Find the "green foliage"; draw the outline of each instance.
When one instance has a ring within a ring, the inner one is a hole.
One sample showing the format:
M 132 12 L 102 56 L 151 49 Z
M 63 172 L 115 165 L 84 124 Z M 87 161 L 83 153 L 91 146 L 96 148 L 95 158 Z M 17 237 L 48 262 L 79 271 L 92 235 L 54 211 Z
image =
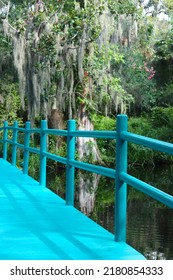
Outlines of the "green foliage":
M 2 84 L 2 77 L 7 78 L 11 77 L 13 75 L 12 58 L 12 44 L 9 38 L 4 36 L 5 35 L 0 32 L 0 66 L 1 82 Z
M 18 117 L 18 113 L 20 109 L 20 103 L 21 105 L 18 89 L 18 85 L 13 83 L 10 83 L 6 84 L 4 79 L 0 83 L 1 100 L 0 107 L 0 119 L 1 127 L 4 120 L 8 121 L 11 126 L 15 120 L 18 120 L 19 124 L 19 126 L 22 122 L 21 118 Z
M 64 176 L 55 175 L 53 174 L 54 175 L 50 174 L 52 175 L 49 174 L 48 186 L 49 188 L 50 189 L 61 197 L 65 199 L 65 180 Z M 53 180 L 50 180 L 50 179 L 53 175 Z
M 108 43 L 108 45 L 106 46 L 102 46 L 102 48 L 100 50 L 96 44 L 95 44 L 94 48 L 94 52 L 89 56 L 86 56 L 85 58 L 84 65 L 84 69 L 89 72 L 89 74 L 93 77 L 98 78 L 100 74 L 106 74 L 106 70 L 108 70 L 109 64 L 112 65 L 116 65 L 122 62 L 124 62 L 124 57 L 122 53 L 119 50 L 118 46 L 113 45 Z
M 59 19 L 55 22 L 51 28 L 52 33 L 54 36 L 59 35 L 61 36 L 61 44 L 69 43 L 79 43 L 82 34 L 84 29 L 88 28 L 89 41 L 94 41 L 99 35 L 101 31 L 99 22 L 96 21 L 97 16 L 103 11 L 103 5 L 96 5 L 92 2 L 88 2 L 83 8 L 75 8 L 75 1 L 63 1 L 57 5 L 57 11 L 56 9 L 56 5 L 52 3 L 52 5 L 46 4 L 46 11 L 34 14 L 34 22 L 38 25 L 45 21 L 50 21 L 55 13 Z
M 92 114 L 91 117 L 91 119 L 94 125 L 94 129 L 97 130 L 113 130 L 111 131 L 115 130 L 115 124 L 116 120 L 112 118 L 103 116 L 103 115 L 96 114 Z
M 77 116 L 76 106 L 83 104 L 90 115 L 97 110 L 99 115 L 93 114 L 91 119 L 94 123 L 95 129 L 114 130 L 114 119 L 102 117 L 104 114 L 110 116 L 120 111 L 124 111 L 130 106 L 129 114 L 139 114 L 152 111 L 150 122 L 143 117 L 130 119 L 129 125 L 131 130 L 140 134 L 151 136 L 157 135 L 158 139 L 172 140 L 171 131 L 172 113 L 170 108 L 158 108 L 158 104 L 164 106 L 173 104 L 172 93 L 172 75 L 173 29 L 169 28 L 166 32 L 158 32 L 160 24 L 155 15 L 146 17 L 142 11 L 142 5 L 148 5 L 158 9 L 158 1 L 150 1 L 146 4 L 142 1 L 125 1 L 113 0 L 92 1 L 63 1 L 44 0 L 44 11 L 40 12 L 33 9 L 37 1 L 13 1 L 9 15 L 10 24 L 23 36 L 28 36 L 31 48 L 38 60 L 35 64 L 35 72 L 38 73 L 40 69 L 44 69 L 49 66 L 52 71 L 50 90 L 44 91 L 40 97 L 42 103 L 49 102 L 56 93 L 60 83 L 69 84 L 71 78 L 67 68 L 72 69 L 74 77 L 74 86 L 72 90 L 75 101 L 73 99 L 73 107 Z M 119 16 L 126 14 L 138 21 L 138 37 L 132 43 L 129 39 L 129 45 L 121 47 L 117 44 L 112 43 L 112 38 L 104 45 L 100 46 L 98 40 L 103 28 L 99 17 L 106 12 L 111 14 L 118 20 Z M 1 95 L 4 100 L 0 105 L 1 109 L 0 119 L 1 123 L 6 117 L 11 123 L 18 117 L 20 109 L 20 100 L 17 88 L 13 82 L 14 75 L 9 82 L 5 78 L 0 84 Z M 112 165 L 115 151 L 115 145 L 113 141 L 109 143 L 99 140 L 98 145 L 105 161 Z M 7 57 L 11 57 L 12 45 L 7 38 L 0 36 L 0 55 L 1 61 L 7 61 Z M 135 156 L 138 162 L 144 151 L 143 160 L 146 164 L 150 151 L 135 146 L 131 146 L 132 154 L 130 162 L 135 162 Z M 84 44 L 85 48 L 81 57 L 81 69 L 84 73 L 83 81 L 79 75 L 79 59 L 73 57 L 78 55 L 85 30 L 86 36 Z M 173 8 L 170 0 L 163 1 L 165 11 Z M 56 152 L 56 139 L 50 138 L 52 152 Z M 68 94 L 69 88 L 64 86 L 61 94 Z M 67 110 L 68 97 L 61 97 L 66 100 L 63 110 Z M 65 154 L 65 148 L 62 144 L 60 154 Z M 38 46 L 35 41 L 34 32 L 37 32 Z M 5 72 L 4 66 L 0 68 L 3 76 Z M 119 108 L 117 104 L 123 104 L 124 108 Z M 154 162 L 155 153 L 151 158 L 151 162 Z M 77 52 L 71 56 L 73 49 Z M 61 80 L 63 70 L 63 83 Z M 65 57 L 68 51 L 69 57 Z M 156 123 L 160 124 L 159 128 Z M 169 26 L 165 23 L 165 27 Z
M 58 156 L 65 157 L 67 156 L 67 143 L 61 139 L 60 141 L 61 136 L 60 138 L 59 136 L 57 141 L 57 136 L 52 135 L 50 136 L 49 137 L 49 152 L 53 154 L 57 154 Z M 59 144 L 57 148 L 57 142 L 59 139 Z
M 134 166 L 141 165 L 143 166 L 147 164 L 150 165 L 154 165 L 154 158 L 153 150 L 150 149 L 140 145 L 132 144 L 134 143 L 129 143 L 129 159 L 128 157 L 129 164 L 130 166 Z M 132 117 L 129 120 L 129 126 L 128 130 L 133 133 L 145 136 L 151 137 L 151 133 L 150 135 L 152 129 L 151 125 L 148 119 L 143 117 L 138 118 Z
M 141 117 L 132 117 L 129 119 L 128 128 L 129 132 L 165 141 L 172 142 L 173 144 L 173 111 L 172 107 L 170 108 L 156 108 L 149 114 L 145 116 Z M 173 157 L 164 153 L 158 152 L 148 148 L 141 145 L 137 145 L 129 142 L 128 151 L 128 162 L 130 167 L 144 166 L 148 165 L 153 167 L 159 163 L 173 163 Z M 115 163 L 116 151 L 116 142 L 112 140 L 99 139 L 97 142 L 101 155 L 102 159 L 107 166 L 114 168 Z M 92 120 L 94 124 L 94 130 L 108 130 L 115 131 L 115 119 L 94 114 L 92 116 Z
M 150 118 L 148 117 L 149 118 L 143 117 L 130 117 L 129 120 L 128 129 L 130 132 L 142 135 L 149 137 L 151 136 L 151 127 Z
M 127 49 L 124 54 L 124 63 L 122 67 L 121 73 L 122 81 L 124 87 L 128 94 L 132 96 L 134 100 L 134 104 L 132 107 L 138 112 L 143 111 L 147 111 L 155 105 L 156 101 L 156 89 L 154 77 L 155 75 L 155 69 L 149 61 L 144 54 L 142 54 L 139 48 L 134 47 L 130 49 Z
M 173 132 L 172 119 L 172 108 L 165 108 L 161 110 L 161 108 L 155 108 L 150 114 L 145 117 L 136 118 L 132 117 L 129 121 L 129 131 L 137 134 L 153 138 L 163 140 L 161 141 L 173 142 L 173 137 L 172 130 Z M 143 166 L 148 165 L 152 165 L 152 166 L 156 165 L 160 162 L 165 163 L 165 162 L 169 163 L 173 163 L 173 157 L 164 153 L 158 152 L 142 146 L 140 145 L 136 145 L 130 142 L 129 147 L 129 164 L 132 166 L 141 165 Z M 163 110 L 164 114 L 161 113 Z
M 155 45 L 156 53 L 156 59 L 158 60 L 160 59 L 167 60 L 172 58 L 173 48 L 173 42 L 172 44 L 173 36 L 173 30 L 170 31 L 172 32 L 169 32 L 165 38 L 161 38 Z
M 108 6 L 111 12 L 116 15 L 118 16 L 119 14 L 123 14 L 125 13 L 129 15 L 130 14 L 134 14 L 137 10 L 136 4 L 135 1 L 131 1 L 129 0 L 125 1 L 117 0 L 108 0 Z
M 170 14 L 171 14 L 171 13 L 173 10 L 173 4 L 172 0 L 164 0 L 162 1 L 167 13 Z
M 155 44 L 155 58 L 154 62 L 156 70 L 156 79 L 158 88 L 164 91 L 167 90 L 168 85 L 172 83 L 173 81 L 172 73 L 173 69 L 173 23 L 171 28 L 169 27 L 167 28 L 167 32 L 163 33 L 163 31 L 158 38 Z M 162 97 L 162 103 L 163 101 L 163 95 Z M 165 94 L 166 96 L 166 91 Z
M 83 64 L 84 70 L 88 76 L 92 78 L 94 86 L 92 87 L 94 96 L 94 100 L 97 105 L 94 106 L 99 109 L 97 110 L 103 111 L 103 106 L 109 105 L 114 113 L 115 111 L 115 104 L 117 99 L 123 103 L 128 104 L 132 102 L 132 96 L 126 92 L 122 79 L 122 77 L 118 74 L 118 70 L 124 63 L 124 53 L 120 52 L 119 47 L 112 44 L 108 42 L 107 45 L 100 48 L 94 43 L 94 51 L 90 54 L 86 55 Z
M 169 83 L 164 86 L 158 90 L 157 97 L 157 105 L 162 107 L 163 106 L 173 106 L 173 94 L 172 96 L 173 90 L 173 81 Z
M 38 181 L 39 181 L 39 173 L 40 163 L 40 159 L 39 155 L 32 153 L 30 153 L 29 160 L 29 169 L 28 171 L 29 175 Z
M 43 62 L 40 62 L 40 66 L 44 67 L 44 62 L 51 61 L 56 54 L 55 46 L 56 44 L 56 39 L 54 35 L 52 34 L 44 34 L 44 32 L 41 36 L 37 49 L 33 50 L 36 52 L 38 51 L 44 58 Z M 39 69 L 39 64 L 38 67 Z
M 152 109 L 151 120 L 154 127 L 159 127 L 157 128 L 164 127 L 168 129 L 173 129 L 173 107 L 166 107 L 168 108 L 160 107 L 156 107 Z
M 115 142 L 114 140 L 101 139 L 97 139 L 97 143 L 100 151 L 102 160 L 104 161 L 105 165 L 110 166 L 114 166 L 115 164 L 115 151 L 116 147 Z M 93 114 L 91 117 L 91 119 L 94 125 L 94 129 L 97 130 L 101 130 L 105 131 L 106 130 L 115 131 L 115 119 L 109 117 L 105 117 L 101 115 Z

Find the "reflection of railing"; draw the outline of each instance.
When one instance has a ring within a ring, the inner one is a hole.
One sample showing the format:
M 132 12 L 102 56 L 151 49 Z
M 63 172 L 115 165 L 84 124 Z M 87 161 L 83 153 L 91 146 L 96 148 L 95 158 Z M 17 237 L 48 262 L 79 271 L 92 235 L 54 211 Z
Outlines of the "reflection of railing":
M 154 139 L 127 132 L 127 115 L 118 115 L 117 120 L 117 131 L 82 131 L 76 130 L 76 125 L 74 120 L 69 120 L 67 130 L 62 130 L 48 129 L 46 120 L 41 121 L 41 129 L 30 129 L 30 122 L 26 122 L 25 128 L 19 128 L 16 121 L 13 126 L 8 126 L 8 122 L 4 122 L 4 127 L 0 128 L 3 133 L 3 138 L 1 142 L 3 145 L 3 156 L 4 160 L 7 160 L 7 145 L 12 144 L 12 165 L 16 166 L 17 147 L 24 150 L 23 171 L 24 174 L 28 174 L 29 156 L 29 152 L 35 153 L 40 156 L 40 184 L 45 187 L 46 183 L 46 160 L 48 158 L 66 165 L 66 205 L 74 205 L 74 190 L 75 168 L 81 169 L 106 176 L 114 179 L 116 183 L 115 194 L 115 241 L 126 241 L 126 216 L 127 194 L 127 184 L 135 188 L 151 197 L 168 206 L 173 208 L 173 196 L 170 195 L 136 178 L 127 173 L 127 143 L 132 142 L 136 144 L 143 145 L 152 149 L 153 149 L 173 155 L 173 144 L 168 143 Z M 82 137 L 110 139 L 116 139 L 116 169 L 113 169 L 86 163 L 75 160 L 75 141 L 76 137 Z M 67 158 L 50 153 L 47 150 L 47 135 L 63 136 L 67 137 Z M 34 133 L 40 133 L 40 148 L 36 148 L 30 147 L 30 136 Z M 20 144 L 18 141 L 18 132 L 24 132 L 24 144 Z M 12 129 L 12 140 L 8 140 L 8 131 Z

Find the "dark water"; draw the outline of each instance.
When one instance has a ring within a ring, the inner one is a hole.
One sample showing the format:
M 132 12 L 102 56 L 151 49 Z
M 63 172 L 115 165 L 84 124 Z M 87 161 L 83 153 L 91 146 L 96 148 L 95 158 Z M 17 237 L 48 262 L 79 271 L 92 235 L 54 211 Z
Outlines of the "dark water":
M 173 209 L 168 208 L 150 198 L 144 194 L 128 186 L 128 196 L 127 219 L 127 242 L 139 251 L 145 255 L 147 259 L 162 259 L 173 260 Z M 111 190 L 111 182 L 107 181 L 104 187 L 106 189 L 102 191 L 102 195 L 99 194 L 101 186 L 97 188 L 95 204 L 91 217 L 110 231 L 114 233 L 114 205 L 111 201 L 110 196 L 113 195 L 113 189 Z M 131 174 L 148 183 L 163 190 L 172 195 L 173 195 L 173 167 L 160 166 L 159 168 L 130 170 Z M 99 199 L 106 199 L 106 191 L 109 197 L 108 202 L 104 203 Z
M 167 208 L 167 207 L 142 193 L 128 186 L 127 224 L 127 243 L 146 256 L 146 258 L 156 260 L 160 259 L 173 260 L 173 209 Z M 100 178 L 99 185 L 93 186 L 89 179 L 91 177 L 91 173 L 86 173 L 84 178 L 87 183 L 82 187 L 84 188 L 79 187 L 80 183 L 79 176 L 76 180 L 76 199 L 75 206 L 111 232 L 114 233 L 114 181 L 103 177 Z M 173 195 L 173 166 L 159 166 L 161 167 L 146 169 L 142 168 L 132 169 L 128 172 L 134 176 L 172 195 Z M 56 181 L 52 181 L 53 185 L 56 186 L 55 192 L 64 198 L 65 186 L 63 186 L 62 181 L 65 182 L 64 169 L 56 171 L 58 174 L 63 174 L 63 179 L 61 180 L 60 176 L 56 177 Z

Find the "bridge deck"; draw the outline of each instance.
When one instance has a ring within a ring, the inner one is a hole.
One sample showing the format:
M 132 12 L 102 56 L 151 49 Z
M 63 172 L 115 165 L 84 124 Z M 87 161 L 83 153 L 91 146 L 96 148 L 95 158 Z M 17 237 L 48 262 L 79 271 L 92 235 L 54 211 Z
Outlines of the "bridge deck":
M 0 159 L 0 250 L 0 260 L 55 260 L 102 260 L 119 260 L 146 259 L 141 254 L 124 242 L 120 243 L 115 242 L 112 234 L 94 222 L 72 206 L 66 206 L 65 201 L 48 189 L 41 187 L 37 181 L 21 172 L 21 171 L 2 159 Z

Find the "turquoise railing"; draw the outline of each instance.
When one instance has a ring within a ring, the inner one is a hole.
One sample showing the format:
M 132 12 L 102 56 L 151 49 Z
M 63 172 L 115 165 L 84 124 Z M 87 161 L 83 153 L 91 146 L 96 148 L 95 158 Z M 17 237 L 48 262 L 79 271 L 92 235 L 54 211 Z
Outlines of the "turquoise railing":
M 173 196 L 170 195 L 136 178 L 127 173 L 127 155 L 128 157 L 127 146 L 128 142 L 130 142 L 148 147 L 152 149 L 167 153 L 173 155 L 173 144 L 131 133 L 127 131 L 128 124 L 127 115 L 117 115 L 117 131 L 92 131 L 76 130 L 76 124 L 74 120 L 69 120 L 67 130 L 47 129 L 47 120 L 41 120 L 41 129 L 32 129 L 30 126 L 30 122 L 26 122 L 25 128 L 18 127 L 18 123 L 15 121 L 13 126 L 8 126 L 8 122 L 4 122 L 4 127 L 0 128 L 3 133 L 3 138 L 1 142 L 3 146 L 3 159 L 7 161 L 7 145 L 12 144 L 12 165 L 16 166 L 17 147 L 24 150 L 23 173 L 28 175 L 29 155 L 30 152 L 38 154 L 40 157 L 40 185 L 44 187 L 46 186 L 46 162 L 48 158 L 66 165 L 66 204 L 74 206 L 74 192 L 75 168 L 81 169 L 106 176 L 114 179 L 116 184 L 115 189 L 115 213 L 114 217 L 115 223 L 115 240 L 119 242 L 126 242 L 126 222 L 127 190 L 127 184 L 135 188 L 169 207 L 173 208 Z M 116 169 L 108 168 L 75 160 L 75 149 L 76 137 L 82 137 L 110 139 L 116 139 Z M 62 157 L 51 153 L 47 151 L 47 136 L 49 135 L 63 136 L 67 137 L 67 157 Z M 34 133 L 40 133 L 40 148 L 30 147 L 30 136 Z M 24 144 L 18 143 L 18 132 L 24 132 Z M 8 131 L 12 129 L 12 140 L 8 139 Z

